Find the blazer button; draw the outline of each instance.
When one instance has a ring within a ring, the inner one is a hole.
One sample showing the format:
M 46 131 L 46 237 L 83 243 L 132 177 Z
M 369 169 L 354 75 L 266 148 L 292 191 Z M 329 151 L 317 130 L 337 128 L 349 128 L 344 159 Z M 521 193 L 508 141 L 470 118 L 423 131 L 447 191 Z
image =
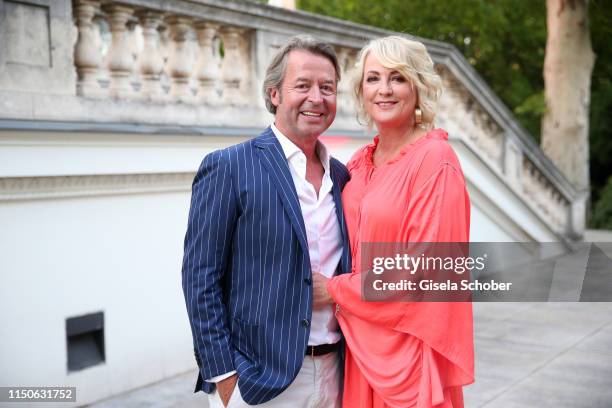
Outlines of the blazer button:
M 304 283 L 307 285 L 311 285 L 312 283 L 312 282 L 311 278 L 304 278 Z
M 309 320 L 308 319 L 304 319 L 301 321 L 301 325 L 304 327 L 308 327 L 310 324 Z

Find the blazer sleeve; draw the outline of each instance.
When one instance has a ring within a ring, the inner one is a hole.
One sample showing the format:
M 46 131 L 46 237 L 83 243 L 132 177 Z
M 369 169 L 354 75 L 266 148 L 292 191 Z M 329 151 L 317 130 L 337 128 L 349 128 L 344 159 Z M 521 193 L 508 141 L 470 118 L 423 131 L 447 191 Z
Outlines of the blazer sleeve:
M 230 333 L 222 286 L 223 278 L 227 270 L 231 249 L 233 232 L 237 217 L 237 205 L 227 152 L 217 151 L 205 157 L 193 181 L 191 204 L 184 246 L 184 254 L 182 268 L 182 285 L 192 332 L 196 357 L 200 366 L 201 374 L 204 379 L 209 379 L 234 370 L 233 351 L 230 339 Z

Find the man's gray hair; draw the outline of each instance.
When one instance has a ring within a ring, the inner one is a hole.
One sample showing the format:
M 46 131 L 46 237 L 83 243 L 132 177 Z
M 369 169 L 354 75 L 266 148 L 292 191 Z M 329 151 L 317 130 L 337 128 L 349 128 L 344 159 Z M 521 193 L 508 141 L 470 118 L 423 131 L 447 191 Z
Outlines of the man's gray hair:
M 340 69 L 335 51 L 329 44 L 316 39 L 309 35 L 297 35 L 290 38 L 286 45 L 284 46 L 276 53 L 267 69 L 263 85 L 263 94 L 267 110 L 273 114 L 276 114 L 276 109 L 271 100 L 270 90 L 277 88 L 279 91 L 285 76 L 288 57 L 290 52 L 296 50 L 304 50 L 316 55 L 321 56 L 329 60 L 335 68 L 336 76 L 336 82 L 340 81 Z

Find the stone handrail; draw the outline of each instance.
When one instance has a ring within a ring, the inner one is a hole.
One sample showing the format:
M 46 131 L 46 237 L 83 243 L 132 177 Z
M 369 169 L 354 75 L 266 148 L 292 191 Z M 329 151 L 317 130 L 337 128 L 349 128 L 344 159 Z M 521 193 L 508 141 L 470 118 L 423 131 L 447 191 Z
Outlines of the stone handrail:
M 143 8 L 120 3 L 91 0 L 79 0 L 74 3 L 76 22 L 79 34 L 75 49 L 75 66 L 78 74 L 77 93 L 83 97 L 132 99 L 159 102 L 170 102 L 200 104 L 216 104 L 221 102 L 238 105 L 249 101 L 243 97 L 246 72 L 241 72 L 249 63 L 250 34 L 240 27 L 219 24 L 211 21 L 173 13 L 163 13 L 161 9 Z M 104 42 L 103 33 L 106 26 L 111 34 L 109 43 Z M 223 57 L 221 57 L 221 43 L 223 47 Z

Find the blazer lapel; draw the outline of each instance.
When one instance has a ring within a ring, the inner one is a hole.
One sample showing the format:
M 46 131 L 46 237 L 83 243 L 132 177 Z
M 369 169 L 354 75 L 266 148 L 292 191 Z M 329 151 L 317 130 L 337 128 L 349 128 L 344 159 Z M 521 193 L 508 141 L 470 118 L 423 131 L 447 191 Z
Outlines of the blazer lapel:
M 278 141 L 269 127 L 263 134 L 256 139 L 254 143 L 259 149 L 261 163 L 268 172 L 275 183 L 276 189 L 283 204 L 284 209 L 290 220 L 299 242 L 303 249 L 306 256 L 309 254 L 304 222 L 302 213 L 295 187 L 286 158 Z
M 351 269 L 351 259 L 349 239 L 342 205 L 340 183 L 336 176 L 336 171 L 334 171 L 334 166 L 330 160 L 330 171 L 333 184 L 332 188 L 332 192 L 336 210 L 337 217 L 341 232 L 343 250 L 341 260 L 341 269 L 340 273 L 348 273 Z

